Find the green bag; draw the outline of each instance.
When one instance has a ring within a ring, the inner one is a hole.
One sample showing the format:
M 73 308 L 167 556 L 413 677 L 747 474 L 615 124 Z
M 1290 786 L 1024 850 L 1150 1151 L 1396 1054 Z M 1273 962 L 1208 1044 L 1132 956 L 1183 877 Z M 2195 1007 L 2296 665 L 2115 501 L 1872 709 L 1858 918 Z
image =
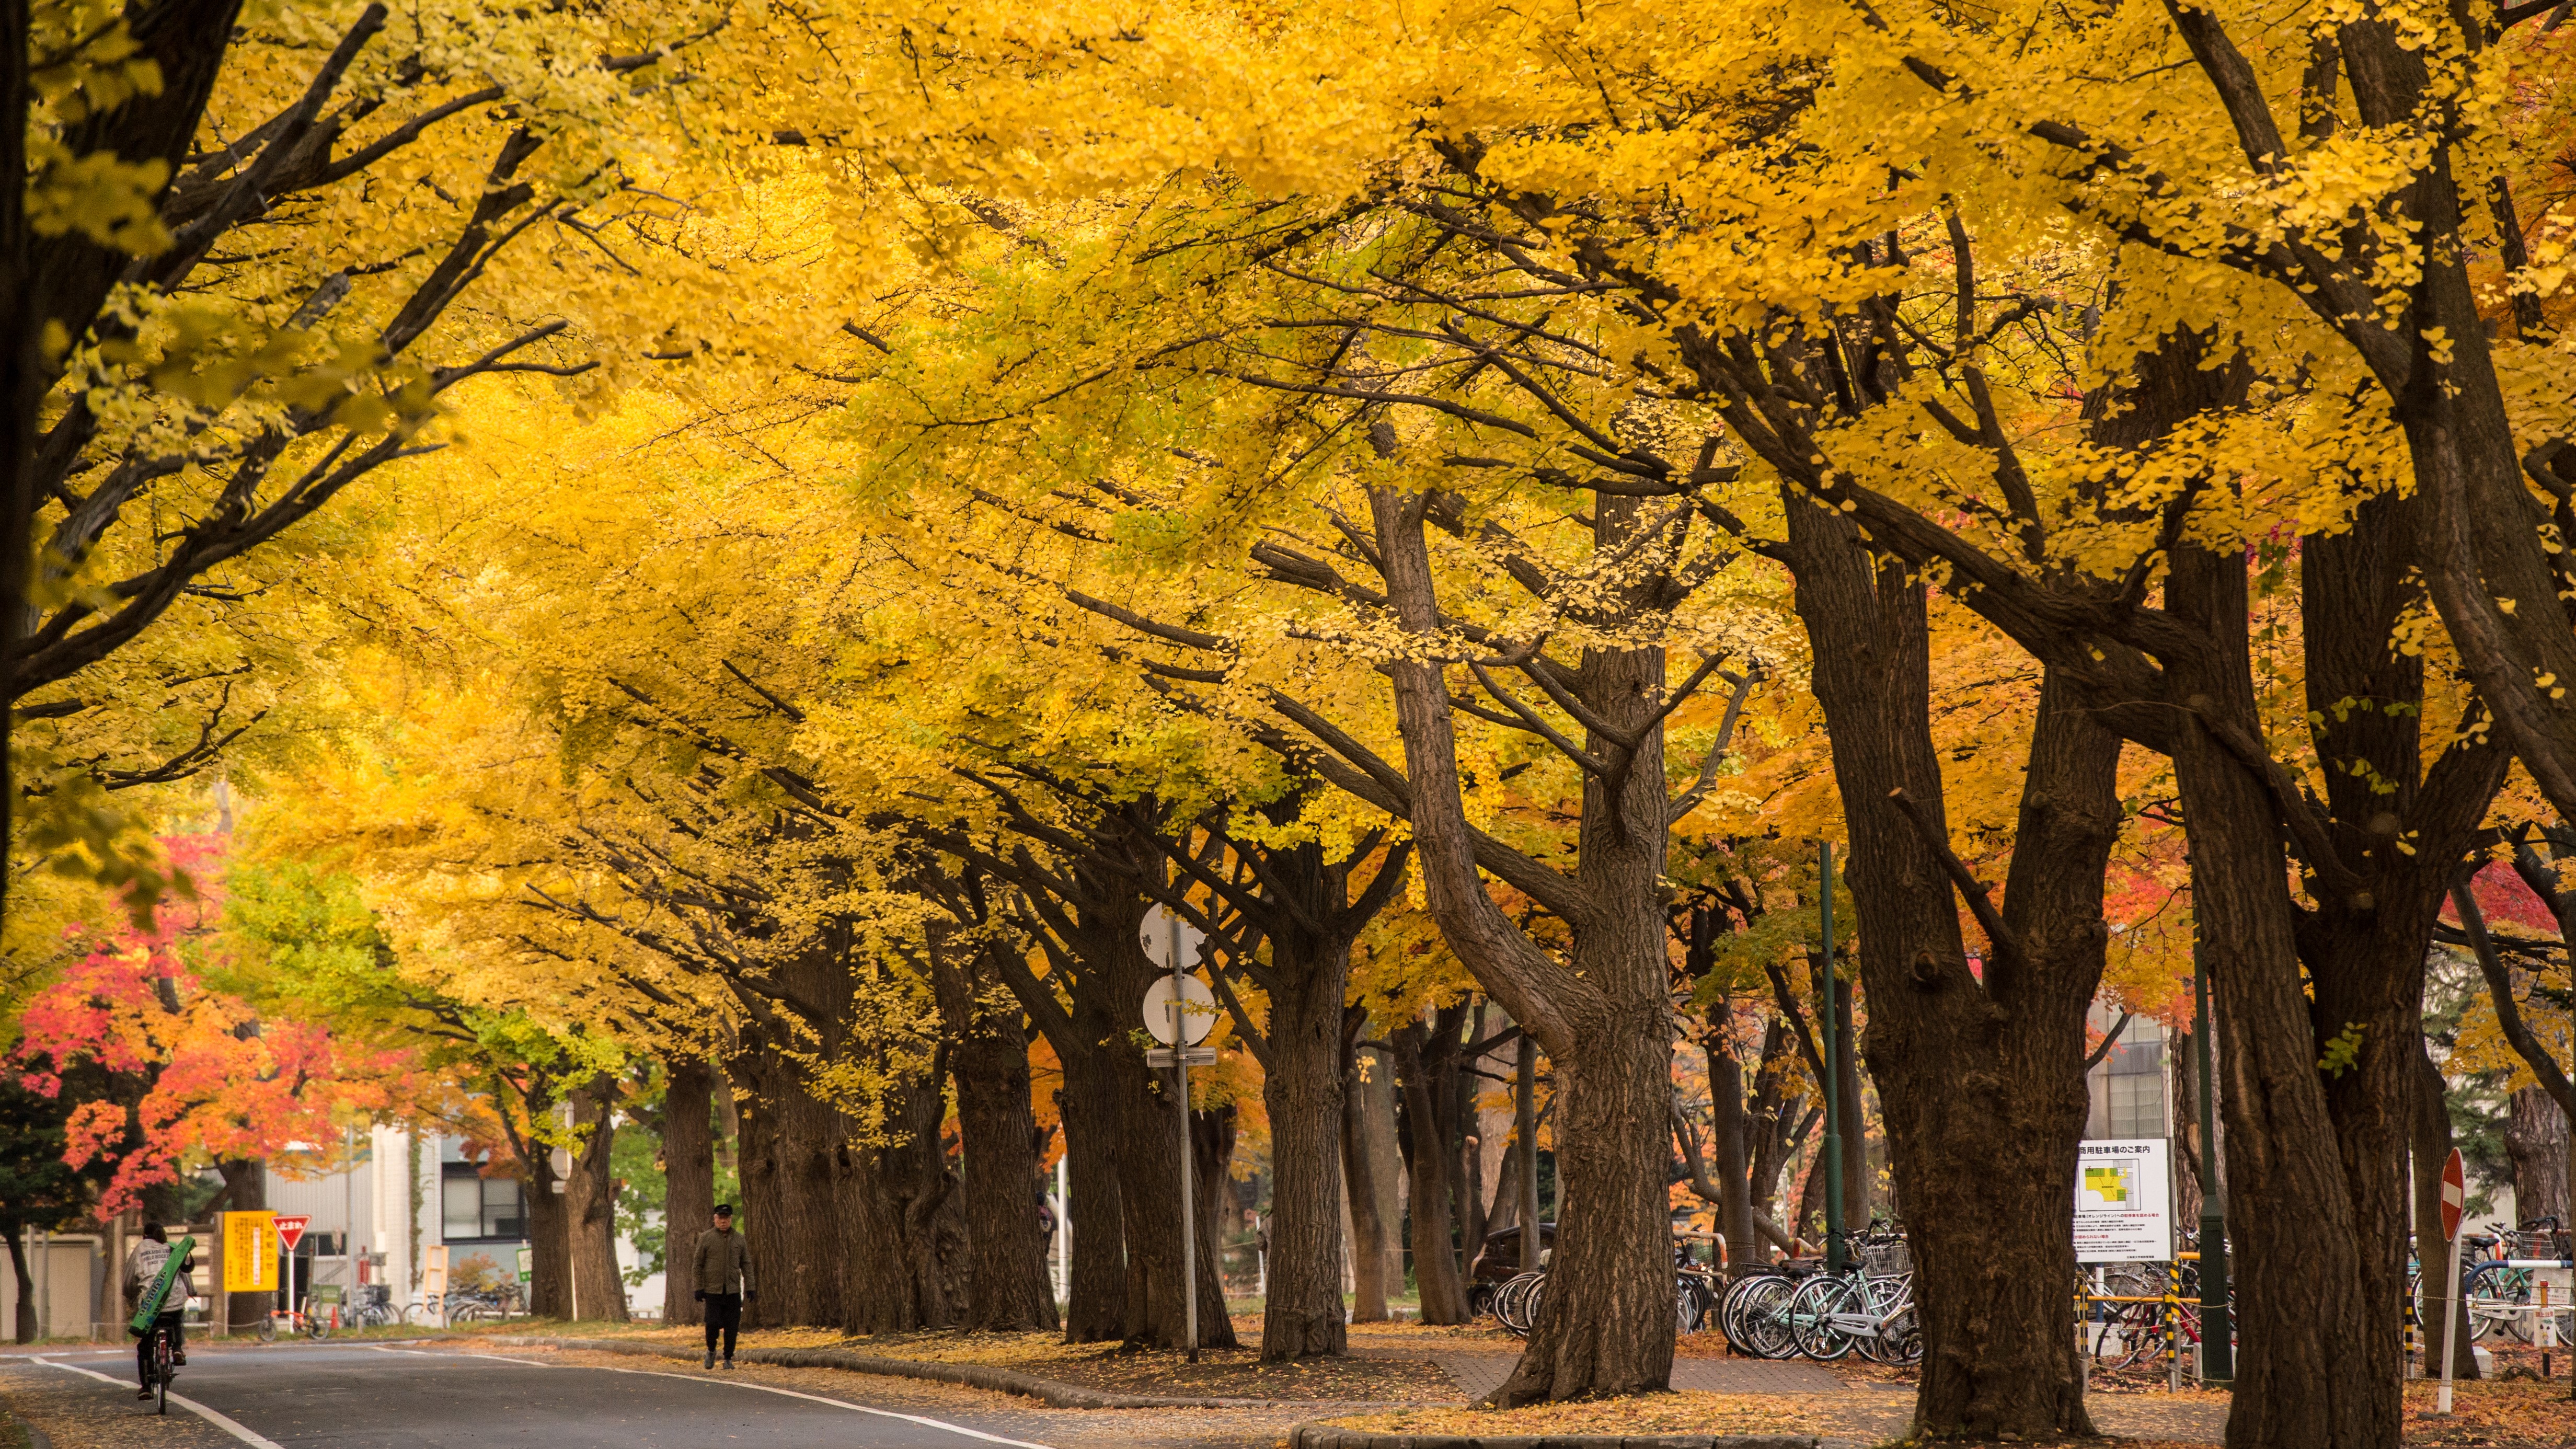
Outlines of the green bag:
M 137 1311 L 130 1323 L 130 1330 L 137 1334 L 149 1333 L 162 1310 L 162 1306 L 181 1268 L 193 1251 L 194 1241 L 193 1236 L 183 1236 L 170 1245 L 170 1252 L 155 1280 L 140 1297 Z

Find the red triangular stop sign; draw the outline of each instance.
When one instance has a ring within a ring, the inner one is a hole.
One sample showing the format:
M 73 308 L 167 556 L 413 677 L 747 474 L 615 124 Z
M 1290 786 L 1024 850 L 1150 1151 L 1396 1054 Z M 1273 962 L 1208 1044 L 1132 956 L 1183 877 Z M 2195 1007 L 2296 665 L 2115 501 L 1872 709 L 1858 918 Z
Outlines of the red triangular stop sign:
M 310 1222 L 310 1215 L 280 1215 L 274 1220 L 281 1244 L 290 1252 L 296 1247 Z M 2458 1154 L 2454 1152 L 2454 1165 L 2456 1171 Z M 2452 1221 L 2457 1220 L 2454 1212 Z
M 2444 1241 L 2454 1240 L 2458 1237 L 2465 1206 L 2465 1181 L 2463 1161 L 2460 1151 L 2455 1148 L 2449 1154 L 2442 1172 L 2440 1206 Z

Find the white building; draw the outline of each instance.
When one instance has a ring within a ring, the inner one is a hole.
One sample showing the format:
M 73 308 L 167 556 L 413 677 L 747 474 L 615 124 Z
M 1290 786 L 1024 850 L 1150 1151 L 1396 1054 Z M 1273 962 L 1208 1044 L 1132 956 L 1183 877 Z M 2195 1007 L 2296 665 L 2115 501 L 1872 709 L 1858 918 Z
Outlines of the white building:
M 363 1157 L 346 1170 L 299 1182 L 271 1176 L 267 1194 L 272 1211 L 310 1216 L 298 1280 L 309 1265 L 318 1283 L 368 1282 L 389 1284 L 397 1304 L 418 1296 L 430 1246 L 446 1247 L 451 1283 L 517 1278 L 528 1238 L 522 1184 L 515 1175 L 488 1176 L 462 1153 L 463 1140 L 379 1127 L 363 1145 Z M 665 1281 L 658 1272 L 625 1290 L 630 1312 L 639 1317 L 659 1317 Z M 634 1244 L 621 1238 L 616 1245 L 621 1268 L 631 1271 L 639 1261 Z

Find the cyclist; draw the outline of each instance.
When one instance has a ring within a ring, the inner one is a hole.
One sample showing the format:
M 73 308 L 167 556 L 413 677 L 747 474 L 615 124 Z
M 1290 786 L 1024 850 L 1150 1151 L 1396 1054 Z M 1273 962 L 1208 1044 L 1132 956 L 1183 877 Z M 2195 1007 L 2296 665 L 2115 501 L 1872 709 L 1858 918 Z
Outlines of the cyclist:
M 163 1226 L 148 1222 L 143 1228 L 143 1239 L 135 1244 L 125 1265 L 124 1286 L 130 1312 L 139 1311 L 142 1299 L 162 1277 L 171 1252 Z M 179 1263 L 155 1325 L 170 1338 L 173 1365 L 185 1365 L 183 1311 L 189 1293 L 188 1276 L 194 1269 L 193 1251 Z M 130 1329 L 138 1339 L 138 1399 L 151 1399 L 154 1391 L 153 1334 Z

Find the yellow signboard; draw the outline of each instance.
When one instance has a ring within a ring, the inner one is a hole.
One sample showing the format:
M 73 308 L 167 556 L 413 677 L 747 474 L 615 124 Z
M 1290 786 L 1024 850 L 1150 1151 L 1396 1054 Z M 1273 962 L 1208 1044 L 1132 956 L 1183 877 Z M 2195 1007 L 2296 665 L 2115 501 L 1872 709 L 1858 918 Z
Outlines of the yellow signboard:
M 225 1292 L 275 1291 L 278 1287 L 279 1241 L 273 1212 L 234 1211 L 222 1214 L 223 1276 Z

